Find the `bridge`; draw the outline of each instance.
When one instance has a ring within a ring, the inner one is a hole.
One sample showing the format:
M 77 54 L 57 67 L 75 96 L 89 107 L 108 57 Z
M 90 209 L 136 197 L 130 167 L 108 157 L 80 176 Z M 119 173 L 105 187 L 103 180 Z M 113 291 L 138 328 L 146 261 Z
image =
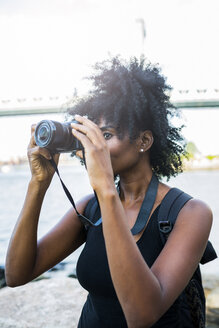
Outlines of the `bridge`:
M 72 96 L 53 96 L 47 97 L 37 97 L 27 98 L 23 97 L 10 99 L 5 98 L 0 99 L 0 116 L 30 115 L 35 114 L 39 114 L 58 113 L 65 112 L 67 108 L 71 106 L 71 102 Z M 189 89 L 173 90 L 170 95 L 172 103 L 179 108 L 197 109 L 198 108 L 215 108 L 219 109 L 219 89 L 215 88 L 213 89 L 195 89 L 193 90 Z

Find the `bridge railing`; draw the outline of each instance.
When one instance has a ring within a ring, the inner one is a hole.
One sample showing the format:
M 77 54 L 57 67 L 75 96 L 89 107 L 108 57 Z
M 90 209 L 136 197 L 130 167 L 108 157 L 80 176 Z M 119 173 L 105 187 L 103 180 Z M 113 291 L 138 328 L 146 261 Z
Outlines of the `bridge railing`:
M 43 97 L 39 96 L 28 98 L 29 97 L 5 98 L 0 99 L 0 116 L 21 115 L 35 114 L 50 113 L 54 113 L 65 112 L 66 108 L 70 106 L 71 102 L 72 96 L 66 95 L 68 96 L 53 96 Z M 202 88 L 198 89 L 172 89 L 170 96 L 172 101 L 176 107 L 186 108 L 209 107 L 219 107 L 219 88 L 209 89 Z

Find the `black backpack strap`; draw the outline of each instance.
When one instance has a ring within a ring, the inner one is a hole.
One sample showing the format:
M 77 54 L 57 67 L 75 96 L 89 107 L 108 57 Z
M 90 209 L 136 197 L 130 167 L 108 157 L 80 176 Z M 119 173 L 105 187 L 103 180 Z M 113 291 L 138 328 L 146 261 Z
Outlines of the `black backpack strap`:
M 183 206 L 192 198 L 189 194 L 185 193 L 177 188 L 172 188 L 166 195 L 161 203 L 158 215 L 158 226 L 160 233 L 160 235 L 163 245 L 165 244 L 170 233 L 174 225 L 178 215 Z M 217 255 L 210 241 L 208 241 L 205 251 L 199 263 L 203 264 L 207 263 L 217 258 Z
M 179 189 L 177 188 L 173 188 L 169 190 L 169 191 L 166 195 L 162 201 L 159 209 L 158 218 L 158 226 L 160 233 L 161 239 L 164 245 L 174 225 L 179 212 L 184 205 L 191 197 Z M 184 194 L 188 196 L 184 197 Z
M 161 203 L 159 211 L 158 218 L 159 221 L 164 221 L 168 219 L 169 213 L 174 201 L 184 192 L 177 188 L 171 188 L 165 196 Z
M 186 193 L 182 192 L 183 193 L 180 193 L 179 197 L 175 199 L 174 203 L 173 203 L 169 213 L 168 220 L 169 220 L 174 224 L 177 218 L 179 212 L 182 208 L 192 197 Z

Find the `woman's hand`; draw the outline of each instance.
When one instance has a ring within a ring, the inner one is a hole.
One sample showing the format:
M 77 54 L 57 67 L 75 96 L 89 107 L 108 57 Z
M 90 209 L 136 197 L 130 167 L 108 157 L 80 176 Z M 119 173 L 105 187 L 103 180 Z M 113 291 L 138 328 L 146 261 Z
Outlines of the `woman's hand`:
M 114 186 L 114 176 L 110 157 L 110 153 L 105 140 L 103 136 L 102 132 L 98 126 L 93 122 L 87 118 L 76 114 L 75 118 L 80 124 L 72 123 L 72 132 L 75 137 L 81 142 L 85 150 L 86 165 L 90 181 L 92 187 L 96 192 L 101 191 L 108 190 Z M 78 151 L 77 155 L 81 156 Z
M 55 172 L 49 160 L 52 158 L 49 152 L 46 148 L 41 148 L 38 146 L 36 144 L 34 136 L 34 133 L 36 125 L 32 125 L 31 128 L 31 137 L 29 145 L 27 150 L 28 158 L 32 176 L 32 180 L 39 183 L 45 183 L 45 186 L 48 187 Z M 59 154 L 55 154 L 54 159 L 57 165 L 59 157 Z

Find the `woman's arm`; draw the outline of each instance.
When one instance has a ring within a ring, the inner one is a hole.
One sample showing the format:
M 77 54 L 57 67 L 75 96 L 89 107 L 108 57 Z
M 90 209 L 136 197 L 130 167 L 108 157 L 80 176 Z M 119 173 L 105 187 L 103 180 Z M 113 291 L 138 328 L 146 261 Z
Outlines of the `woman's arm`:
M 37 242 L 37 230 L 40 212 L 44 197 L 53 176 L 54 171 L 48 160 L 51 156 L 46 149 L 42 149 L 36 146 L 34 138 L 34 132 L 35 126 L 33 126 L 31 139 L 28 148 L 28 155 L 32 176 L 28 188 L 24 205 L 16 224 L 10 241 L 6 258 L 6 266 L 5 270 L 7 285 L 12 287 L 24 284 L 38 276 L 53 266 L 67 256 L 77 248 L 84 242 L 85 238 L 83 227 L 73 209 L 70 210 L 63 218 L 47 235 Z M 89 198 L 89 196 L 77 204 L 79 212 L 83 213 Z M 54 158 L 58 163 L 58 154 Z
M 74 209 L 72 208 L 68 211 L 56 226 L 37 242 L 37 230 L 40 210 L 42 202 L 43 193 L 34 186 L 30 183 L 24 205 L 13 232 L 8 248 L 6 259 L 6 264 L 5 268 L 6 280 L 7 285 L 11 287 L 22 285 L 32 280 L 51 268 L 69 255 L 81 245 L 85 242 L 85 235 L 83 227 L 77 216 Z M 79 202 L 76 205 L 79 212 L 83 213 L 87 203 L 92 196 L 87 196 Z
M 98 195 L 103 221 L 103 229 L 109 265 L 111 274 L 115 289 L 126 318 L 129 327 L 149 327 L 159 319 L 168 309 L 186 286 L 197 267 L 206 245 L 211 226 L 212 220 L 211 212 L 207 206 L 199 201 L 195 200 L 189 201 L 180 212 L 179 216 L 172 232 L 163 250 L 153 265 L 151 269 L 146 264 L 130 232 L 125 220 L 124 211 L 117 197 L 110 192 L 108 197 L 102 193 Z

